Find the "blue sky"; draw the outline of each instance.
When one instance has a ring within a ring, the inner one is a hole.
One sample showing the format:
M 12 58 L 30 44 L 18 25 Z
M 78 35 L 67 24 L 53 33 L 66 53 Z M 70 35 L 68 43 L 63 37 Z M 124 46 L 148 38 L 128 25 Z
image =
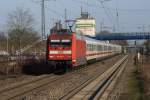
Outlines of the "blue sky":
M 106 12 L 105 12 L 103 7 L 102 6 L 98 1 L 99 0 L 48 0 L 50 1 L 46 1 L 46 33 L 49 33 L 50 28 L 56 20 L 60 20 L 64 21 L 64 10 L 66 7 L 67 11 L 68 19 L 74 19 L 80 16 L 81 5 L 82 6 L 84 11 L 88 11 L 96 20 L 96 26 L 97 26 L 96 30 L 99 31 L 100 29 L 100 23 L 103 22 L 105 27 L 108 27 L 108 30 L 112 31 L 112 27 L 115 26 L 117 31 L 126 32 L 130 32 L 141 31 L 145 30 L 146 31 L 150 31 L 150 0 L 110 0 L 103 3 L 104 6 L 106 10 Z M 34 17 L 36 21 L 36 30 L 40 32 L 41 20 L 41 9 L 39 0 L 1 0 L 0 5 L 0 31 L 5 31 L 7 26 L 6 25 L 8 13 L 10 13 L 18 7 L 22 7 L 25 9 L 30 9 L 30 10 Z M 117 22 L 117 17 L 116 8 L 118 9 L 119 17 L 119 21 Z M 117 23 L 119 23 L 119 28 L 117 28 L 118 24 Z

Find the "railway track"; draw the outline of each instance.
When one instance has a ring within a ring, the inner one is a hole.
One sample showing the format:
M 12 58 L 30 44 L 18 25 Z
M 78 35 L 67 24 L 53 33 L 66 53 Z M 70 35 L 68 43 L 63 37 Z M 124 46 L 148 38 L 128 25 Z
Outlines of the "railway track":
M 43 89 L 36 92 L 32 95 L 27 98 L 26 100 L 33 100 L 31 99 L 40 100 L 44 100 L 42 99 L 49 100 L 58 100 L 63 98 L 61 97 L 63 97 L 67 94 L 68 94 L 75 89 L 79 87 L 83 84 L 87 82 L 88 80 L 92 79 L 95 75 L 100 74 L 101 74 L 106 71 L 106 70 L 110 68 L 110 67 L 107 66 L 110 65 L 110 66 L 114 64 L 115 63 L 110 64 L 110 62 L 114 62 L 118 61 L 118 58 L 119 60 L 121 56 L 119 57 L 119 56 L 114 59 L 111 59 L 105 60 L 108 61 L 106 65 L 105 63 L 104 65 L 105 61 L 104 62 L 99 62 L 90 66 L 87 67 L 89 68 L 86 68 L 80 71 L 78 71 L 74 73 L 68 74 L 68 75 L 72 77 L 68 78 L 65 78 L 58 81 L 53 84 L 52 84 L 48 86 L 46 86 L 46 90 Z M 66 77 L 68 77 L 67 75 Z
M 95 63 L 96 68 L 93 69 L 93 65 L 91 68 L 85 68 L 84 71 L 72 72 L 66 74 L 61 76 L 55 75 L 49 76 L 51 75 L 41 77 L 41 78 L 35 80 L 31 80 L 27 82 L 21 83 L 14 86 L 12 86 L 2 89 L 0 89 L 0 94 L 1 100 L 13 99 L 20 100 L 22 99 L 31 100 L 34 98 L 34 99 L 38 100 L 43 100 L 43 98 L 41 99 L 39 97 L 39 95 L 44 94 L 44 96 L 48 96 L 46 99 L 50 100 L 55 99 L 64 99 L 64 96 L 66 99 L 66 93 L 68 94 L 73 92 L 78 87 L 83 86 L 83 84 L 87 83 L 87 85 L 89 84 L 88 81 L 93 81 L 89 80 L 97 74 L 101 72 L 102 72 L 101 74 L 106 71 L 102 70 L 98 70 L 102 67 L 98 67 Z M 87 73 L 86 70 L 89 70 L 90 73 Z M 33 96 L 33 95 L 37 97 L 36 98 L 34 97 Z M 102 68 L 105 69 L 105 68 L 106 67 Z M 94 72 L 96 73 L 93 73 Z M 42 94 L 39 94 L 40 93 Z
M 116 81 L 123 71 L 127 62 L 126 59 L 127 61 L 127 56 L 124 57 L 124 58 L 120 60 L 112 67 L 106 71 L 102 74 L 97 75 L 91 79 L 88 80 L 83 84 L 79 87 L 69 92 L 71 93 L 65 95 L 60 99 L 65 100 L 107 100 L 108 94 L 109 96 L 108 90 L 112 89 L 112 88 L 115 84 Z
M 1 100 L 5 100 L 14 99 L 16 97 L 23 96 L 23 94 L 25 94 L 31 91 L 44 85 L 57 80 L 59 77 L 56 78 L 56 77 L 48 75 L 44 76 L 31 80 L 17 84 L 9 86 L 11 87 L 5 87 L 7 88 L 0 89 L 0 96 Z
M 55 81 L 61 81 L 65 79 L 66 79 L 66 80 L 71 78 L 73 75 L 74 74 L 69 75 L 67 74 L 73 73 L 75 72 L 71 72 L 69 73 L 68 73 L 64 75 L 59 76 L 57 75 L 48 75 L 42 76 L 38 78 L 36 78 L 32 80 L 27 81 L 17 84 L 16 84 L 3 88 L 0 89 L 0 99 L 3 100 L 11 100 L 13 99 L 18 100 L 26 98 L 27 96 L 33 94 L 35 92 L 39 91 L 41 89 L 45 89 L 49 86 L 47 85 L 55 84 Z

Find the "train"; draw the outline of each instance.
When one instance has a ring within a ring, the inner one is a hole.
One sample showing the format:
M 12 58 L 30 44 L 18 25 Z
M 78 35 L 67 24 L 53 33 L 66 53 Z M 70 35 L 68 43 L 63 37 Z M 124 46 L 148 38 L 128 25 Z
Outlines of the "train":
M 79 66 L 85 65 L 91 62 L 97 61 L 105 58 L 111 56 L 119 54 L 122 52 L 122 47 L 119 45 L 113 44 L 106 42 L 94 39 L 87 36 L 80 35 L 74 32 L 60 31 L 58 32 L 54 32 L 49 35 L 47 39 L 47 45 L 46 60 L 53 70 L 60 69 L 64 69 L 62 70 L 66 71 L 69 69 L 73 69 L 78 67 Z

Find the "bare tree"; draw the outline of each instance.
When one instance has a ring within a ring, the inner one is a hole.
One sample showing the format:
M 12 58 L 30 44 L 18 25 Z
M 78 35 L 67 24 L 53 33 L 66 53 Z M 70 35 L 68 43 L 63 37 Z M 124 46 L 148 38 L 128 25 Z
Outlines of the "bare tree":
M 32 31 L 33 29 L 33 27 L 35 23 L 35 21 L 32 15 L 29 10 L 26 10 L 22 8 L 17 8 L 16 10 L 8 14 L 8 20 L 7 25 L 8 23 L 9 30 L 19 29 L 20 30 Z
M 32 15 L 29 10 L 26 10 L 22 8 L 17 8 L 17 9 L 10 13 L 9 12 L 7 24 L 8 26 L 8 33 L 10 44 L 10 49 L 11 51 L 13 47 L 13 51 L 20 49 L 24 47 L 38 39 L 39 37 L 37 33 L 34 29 L 35 23 L 35 21 Z
M 0 51 L 3 50 L 1 51 L 6 50 L 4 51 L 8 50 L 6 48 L 6 38 L 5 33 L 0 31 Z

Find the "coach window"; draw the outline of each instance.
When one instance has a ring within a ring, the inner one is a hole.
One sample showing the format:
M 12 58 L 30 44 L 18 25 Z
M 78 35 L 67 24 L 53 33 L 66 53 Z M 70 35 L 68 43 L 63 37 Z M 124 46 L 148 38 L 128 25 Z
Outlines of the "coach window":
M 87 50 L 90 51 L 91 51 L 91 44 L 87 44 Z
M 93 51 L 93 44 L 91 44 L 91 51 Z
M 105 51 L 107 51 L 107 46 L 105 46 Z
M 102 45 L 99 45 L 99 50 L 102 51 Z
M 104 46 L 104 52 L 106 50 L 106 46 Z
M 93 43 L 93 51 L 95 51 L 95 45 Z
M 87 49 L 89 52 L 90 48 L 90 44 L 87 44 Z
M 92 45 L 92 51 L 95 51 L 95 45 Z
M 115 49 L 115 47 L 111 47 L 113 48 L 114 51 Z
M 105 51 L 105 46 L 103 44 L 103 51 Z
M 89 52 L 90 51 L 92 50 L 92 45 L 90 44 Z
M 100 51 L 100 45 L 98 45 L 98 51 Z
M 90 52 L 91 48 L 91 44 L 88 45 L 88 49 Z
M 98 45 L 100 46 L 100 51 L 102 51 L 102 45 Z
M 92 44 L 90 44 L 90 51 L 92 51 Z
M 110 45 L 110 50 L 112 50 L 112 47 Z
M 88 50 L 88 43 L 86 46 L 86 50 Z
M 91 44 L 91 51 L 93 51 L 93 44 Z
M 97 45 L 95 45 L 95 51 L 97 51 Z
M 97 51 L 97 45 L 95 45 L 95 51 Z
M 101 51 L 104 51 L 104 47 L 105 46 L 101 45 Z
M 110 52 L 111 48 L 111 47 L 109 46 L 108 48 Z
M 93 45 L 93 51 L 95 51 L 95 45 Z
M 90 52 L 91 47 L 90 43 L 89 45 L 88 43 L 88 49 Z
M 98 52 L 100 50 L 100 46 L 98 44 L 97 48 Z
M 99 45 L 99 50 L 102 51 L 102 45 Z
M 115 50 L 115 47 L 113 47 L 113 50 Z
M 117 49 L 117 47 L 115 47 L 115 52 Z

